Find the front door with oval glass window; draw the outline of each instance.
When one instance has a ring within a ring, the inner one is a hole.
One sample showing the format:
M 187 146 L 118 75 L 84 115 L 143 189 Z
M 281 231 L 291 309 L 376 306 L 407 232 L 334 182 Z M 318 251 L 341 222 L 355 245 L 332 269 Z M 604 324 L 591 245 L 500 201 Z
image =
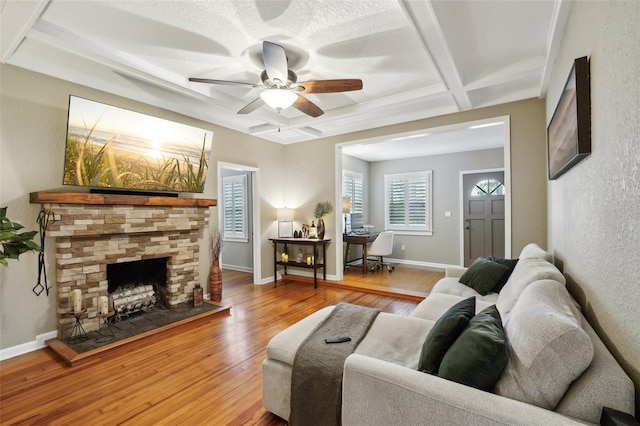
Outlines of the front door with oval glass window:
M 504 257 L 505 251 L 505 204 L 504 171 L 487 172 L 467 174 L 463 175 L 463 206 L 464 214 L 463 218 L 464 246 L 464 266 L 469 266 L 476 258 L 489 256 Z

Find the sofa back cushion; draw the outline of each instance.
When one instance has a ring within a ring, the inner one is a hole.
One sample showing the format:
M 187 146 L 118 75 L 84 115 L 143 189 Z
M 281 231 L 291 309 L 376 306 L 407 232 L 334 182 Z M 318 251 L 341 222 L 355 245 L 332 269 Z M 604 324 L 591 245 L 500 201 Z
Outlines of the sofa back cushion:
M 496 304 L 502 316 L 503 320 L 507 320 L 508 316 L 524 289 L 530 284 L 536 281 L 549 279 L 557 281 L 564 285 L 567 282 L 561 272 L 552 264 L 541 258 L 520 258 L 507 282 L 500 292 Z
M 537 258 L 546 260 L 550 262 L 552 261 L 552 256 L 544 250 L 535 243 L 528 243 L 522 250 L 519 257 L 520 259 Z
M 562 398 L 573 381 L 581 375 L 590 364 L 593 358 L 593 346 L 590 338 L 581 326 L 581 315 L 579 309 L 563 285 L 553 280 L 535 281 L 524 289 L 505 324 L 509 350 L 507 366 L 495 387 L 496 393 L 503 396 L 553 410 Z

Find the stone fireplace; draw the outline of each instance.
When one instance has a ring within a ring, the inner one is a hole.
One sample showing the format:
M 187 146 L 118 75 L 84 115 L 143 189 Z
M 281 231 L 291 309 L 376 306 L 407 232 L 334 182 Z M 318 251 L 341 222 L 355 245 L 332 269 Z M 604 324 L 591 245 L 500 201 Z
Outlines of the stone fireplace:
M 38 202 L 54 214 L 55 222 L 49 224 L 48 236 L 55 237 L 58 327 L 59 338 L 67 337 L 75 319 L 70 315 L 69 296 L 76 288 L 81 290 L 86 314 L 81 318 L 86 331 L 97 329 L 98 323 L 96 318 L 98 298 L 110 294 L 107 272 L 111 265 L 160 258 L 166 267 L 163 301 L 169 309 L 193 302 L 193 288 L 199 283 L 199 234 L 207 225 L 209 218 L 209 207 L 217 205 L 215 200 L 146 196 L 40 192 L 31 194 L 31 202 Z

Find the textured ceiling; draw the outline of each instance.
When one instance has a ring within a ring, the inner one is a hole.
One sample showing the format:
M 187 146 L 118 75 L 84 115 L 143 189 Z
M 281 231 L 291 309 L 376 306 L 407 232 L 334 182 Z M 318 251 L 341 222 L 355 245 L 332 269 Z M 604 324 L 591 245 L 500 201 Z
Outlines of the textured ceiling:
M 286 0 L 144 1 L 26 1 L 2 0 L 0 58 L 3 62 L 144 102 L 280 143 L 293 143 L 544 95 L 570 4 L 561 0 L 507 1 Z M 363 90 L 353 92 L 304 95 L 326 112 L 323 116 L 312 118 L 291 107 L 279 113 L 265 105 L 248 114 L 238 115 L 237 111 L 259 96 L 259 89 L 188 82 L 188 77 L 197 77 L 259 83 L 262 64 L 262 41 L 267 40 L 285 47 L 290 68 L 298 74 L 298 80 L 357 78 L 363 81 Z

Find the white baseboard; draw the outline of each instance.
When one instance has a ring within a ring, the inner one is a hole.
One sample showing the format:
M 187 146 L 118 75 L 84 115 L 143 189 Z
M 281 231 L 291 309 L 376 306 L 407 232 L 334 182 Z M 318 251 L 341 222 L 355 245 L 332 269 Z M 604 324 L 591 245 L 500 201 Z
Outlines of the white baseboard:
M 245 272 L 252 273 L 254 268 L 241 266 L 234 265 L 222 264 L 221 267 L 224 271 L 225 269 L 229 270 L 232 270 L 241 272 Z
M 31 352 L 46 347 L 45 342 L 50 339 L 55 338 L 59 335 L 57 331 L 52 331 L 43 334 L 37 335 L 35 341 L 25 343 L 4 349 L 0 350 L 0 361 Z
M 417 266 L 435 268 L 444 270 L 448 267 L 459 267 L 459 265 L 446 264 L 429 262 L 417 261 L 403 259 L 385 258 L 385 262 L 403 264 Z
M 298 270 L 288 269 L 287 274 L 288 275 L 303 276 L 301 277 L 313 278 L 313 272 L 306 271 L 302 270 Z M 257 285 L 261 285 L 272 284 L 274 280 L 273 277 L 263 278 Z M 337 281 L 337 276 L 333 275 L 327 274 L 327 281 Z M 278 280 L 279 282 L 282 278 L 282 275 L 280 271 L 276 271 Z M 318 272 L 317 277 L 318 279 L 322 279 L 322 272 Z

